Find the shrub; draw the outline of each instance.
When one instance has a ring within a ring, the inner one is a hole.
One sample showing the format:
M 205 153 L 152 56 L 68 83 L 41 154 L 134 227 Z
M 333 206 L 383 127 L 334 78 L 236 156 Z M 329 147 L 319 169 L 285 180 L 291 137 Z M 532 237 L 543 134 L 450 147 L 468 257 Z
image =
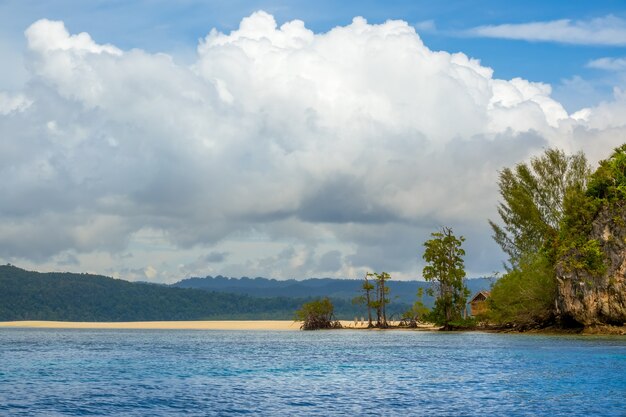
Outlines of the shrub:
M 499 324 L 507 324 L 514 323 L 520 325 L 533 325 L 547 322 L 552 318 L 554 302 L 556 295 L 556 282 L 554 270 L 545 256 L 537 255 L 532 258 L 527 258 L 520 263 L 519 268 L 511 270 L 496 282 L 493 287 L 489 299 L 489 310 L 487 314 L 487 320 Z
M 302 306 L 295 314 L 295 320 L 303 322 L 301 329 L 304 330 L 310 330 L 340 328 L 341 326 L 340 322 L 334 319 L 334 307 L 329 298 L 323 298 L 323 299 L 311 301 L 304 304 Z

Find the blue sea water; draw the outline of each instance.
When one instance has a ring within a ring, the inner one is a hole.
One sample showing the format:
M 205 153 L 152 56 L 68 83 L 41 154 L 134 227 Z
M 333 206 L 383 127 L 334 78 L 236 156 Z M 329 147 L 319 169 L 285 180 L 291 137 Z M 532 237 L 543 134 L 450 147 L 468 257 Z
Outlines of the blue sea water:
M 90 415 L 123 416 L 227 416 L 231 415 L 296 416 L 371 415 L 403 416 L 626 416 L 626 338 L 394 331 L 328 331 L 304 332 L 225 331 L 0 329 L 0 416 L 79 416 Z

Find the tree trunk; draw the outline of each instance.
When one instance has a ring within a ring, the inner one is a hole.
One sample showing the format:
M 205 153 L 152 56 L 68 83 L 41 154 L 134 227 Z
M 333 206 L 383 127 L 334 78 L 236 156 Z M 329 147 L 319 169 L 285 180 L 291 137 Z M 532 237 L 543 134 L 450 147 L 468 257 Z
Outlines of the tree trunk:
M 367 279 L 367 273 L 365 277 L 366 289 L 366 299 L 368 315 L 368 328 L 369 328 L 373 327 L 371 309 L 371 305 L 370 292 L 371 290 L 368 284 L 369 284 L 368 280 Z
M 386 311 L 385 304 L 385 279 L 384 275 L 381 281 L 381 296 L 382 316 L 382 322 L 381 327 L 387 327 Z

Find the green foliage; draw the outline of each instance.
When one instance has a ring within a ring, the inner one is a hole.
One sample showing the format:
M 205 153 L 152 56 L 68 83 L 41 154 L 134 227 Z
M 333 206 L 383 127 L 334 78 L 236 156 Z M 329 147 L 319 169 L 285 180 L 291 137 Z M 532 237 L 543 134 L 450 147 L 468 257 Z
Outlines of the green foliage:
M 453 321 L 448 324 L 448 329 L 453 330 L 468 330 L 475 329 L 478 324 L 478 320 L 473 317 L 468 317 L 466 318 L 461 318 Z
M 622 201 L 626 199 L 626 144 L 616 148 L 608 160 L 601 161 L 599 167 L 593 175 L 589 183 L 587 194 L 590 197 L 608 202 Z
M 304 330 L 314 330 L 323 329 L 340 328 L 341 326 L 339 322 L 333 319 L 334 306 L 328 297 L 322 299 L 316 300 L 303 304 L 295 313 L 295 320 L 303 322 L 301 329 Z
M 553 306 L 556 295 L 556 282 L 552 265 L 546 257 L 540 254 L 522 259 L 516 269 L 510 271 L 498 280 L 493 286 L 488 300 L 490 308 L 486 314 L 489 321 L 501 324 L 515 323 L 521 325 L 531 325 L 546 322 L 552 317 Z
M 509 256 L 512 269 L 494 285 L 491 293 L 489 319 L 498 323 L 537 324 L 549 320 L 553 314 L 553 307 L 557 296 L 555 267 L 566 272 L 583 272 L 592 276 L 602 276 L 607 270 L 607 260 L 600 241 L 592 237 L 592 226 L 600 214 L 615 205 L 622 204 L 626 198 L 626 145 L 622 145 L 590 175 L 583 153 L 568 157 L 561 151 L 549 150 L 540 158 L 532 159 L 530 167 L 522 163 L 513 170 L 505 169 L 500 176 L 500 191 L 504 201 L 499 207 L 499 213 L 505 225 L 503 229 L 491 222 L 496 240 Z M 625 220 L 618 217 L 615 221 L 618 225 Z
M 433 238 L 424 243 L 425 249 L 423 258 L 427 263 L 423 270 L 423 275 L 426 281 L 433 282 L 434 286 L 427 291 L 431 294 L 436 293 L 437 298 L 435 302 L 435 306 L 429 317 L 436 323 L 448 326 L 452 321 L 461 319 L 469 292 L 464 284 L 465 273 L 463 256 L 465 252 L 462 248 L 462 243 L 465 239 L 462 236 L 458 238 L 453 234 L 452 229 L 445 227 L 439 232 L 430 234 Z
M 509 257 L 508 273 L 498 280 L 493 287 L 489 300 L 488 320 L 498 323 L 512 323 L 528 325 L 548 320 L 552 317 L 556 295 L 556 262 L 569 247 L 585 247 L 583 263 L 596 268 L 598 261 L 595 244 L 587 242 L 592 220 L 597 213 L 597 206 L 584 195 L 590 175 L 590 170 L 583 152 L 569 156 L 560 150 L 548 149 L 540 156 L 532 159 L 529 164 L 519 163 L 514 169 L 506 168 L 500 173 L 499 186 L 502 201 L 497 208 L 504 227 L 490 221 L 495 240 Z
M 602 206 L 602 200 L 594 197 L 590 197 L 585 190 L 578 188 L 571 188 L 567 194 L 564 201 L 564 213 L 560 229 L 559 237 L 561 247 L 575 241 L 579 244 L 585 243 L 592 230 L 592 223 Z
M 426 307 L 423 301 L 424 289 L 420 287 L 417 292 L 417 299 L 414 304 L 411 311 L 416 320 L 420 320 L 428 314 L 430 310 L 428 307 Z
M 170 287 L 162 285 L 130 282 L 97 275 L 62 273 L 42 273 L 27 271 L 10 265 L 0 266 L 0 321 L 24 320 L 97 321 L 156 321 L 161 320 L 280 319 L 287 320 L 293 318 L 293 311 L 311 298 L 277 297 L 255 297 L 237 294 Z M 354 317 L 355 311 L 349 300 L 334 299 L 335 315 L 346 319 Z
M 603 204 L 603 200 L 589 195 L 581 190 L 571 190 L 566 199 L 564 216 L 559 235 L 558 254 L 562 266 L 566 271 L 583 270 L 595 276 L 603 274 L 606 270 L 605 260 L 599 242 L 594 239 L 588 239 L 592 231 L 592 225 Z
M 597 170 L 591 175 L 587 189 L 574 189 L 567 195 L 565 203 L 565 212 L 560 232 L 559 254 L 563 267 L 570 271 L 579 270 L 584 271 L 593 276 L 600 276 L 606 272 L 606 258 L 598 241 L 590 238 L 593 222 L 603 207 L 609 207 L 622 202 L 626 199 L 626 144 L 616 149 L 609 159 L 601 161 Z M 616 224 L 625 221 L 618 217 Z
M 574 241 L 572 245 L 565 246 L 563 247 L 568 249 L 563 258 L 563 265 L 567 271 L 571 272 L 576 270 L 581 271 L 585 271 L 594 276 L 602 276 L 606 271 L 607 267 L 605 261 L 606 260 L 599 241 L 595 239 L 591 239 L 581 244 L 577 244 L 579 241 Z
M 529 164 L 519 163 L 514 169 L 506 168 L 501 171 L 498 184 L 502 200 L 497 209 L 504 226 L 499 226 L 494 221 L 489 221 L 494 233 L 494 238 L 509 257 L 510 268 L 516 268 L 523 257 L 543 251 L 553 261 L 555 257 L 555 243 L 563 214 L 565 197 L 570 189 L 584 189 L 590 172 L 584 154 L 580 153 L 568 157 L 563 151 L 555 149 L 547 149 L 542 156 L 533 158 Z
M 422 321 L 427 317 L 430 312 L 430 309 L 424 305 L 423 299 L 424 293 L 424 289 L 420 287 L 417 292 L 417 299 L 413 305 L 412 308 L 404 312 L 401 317 L 402 321 L 409 323 L 409 327 L 416 327 L 418 321 Z

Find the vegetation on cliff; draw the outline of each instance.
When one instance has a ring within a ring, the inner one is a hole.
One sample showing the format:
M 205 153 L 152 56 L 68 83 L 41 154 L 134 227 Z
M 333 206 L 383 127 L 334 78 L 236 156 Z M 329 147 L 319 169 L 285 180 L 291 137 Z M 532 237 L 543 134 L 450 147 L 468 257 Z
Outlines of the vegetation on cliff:
M 591 237 L 593 223 L 602 210 L 615 212 L 617 222 L 626 222 L 626 219 L 620 218 L 619 211 L 626 200 L 626 143 L 615 150 L 609 159 L 600 162 L 599 168 L 591 176 L 586 189 L 579 187 L 572 188 L 565 199 L 565 213 L 561 227 L 560 234 L 559 257 L 565 268 L 573 270 L 584 270 L 593 275 L 598 276 L 606 272 L 607 264 L 598 239 Z
M 590 172 L 585 156 L 581 153 L 570 156 L 558 149 L 548 149 L 540 156 L 531 159 L 530 163 L 519 163 L 513 169 L 505 168 L 500 172 L 498 184 L 502 200 L 497 207 L 503 226 L 499 225 L 493 221 L 489 221 L 494 233 L 493 237 L 508 257 L 507 270 L 520 269 L 524 263 L 530 262 L 526 258 L 539 255 L 547 257 L 548 262 L 554 263 L 558 234 L 564 211 L 565 198 L 571 190 L 584 189 Z
M 626 144 L 618 149 L 592 174 L 582 153 L 570 156 L 561 151 L 549 149 L 542 156 L 532 159 L 530 164 L 519 164 L 513 169 L 506 169 L 501 172 L 499 184 L 502 201 L 498 208 L 503 226 L 490 221 L 496 241 L 509 256 L 506 274 L 496 282 L 491 291 L 489 314 L 484 318 L 492 322 L 514 324 L 524 327 L 545 325 L 558 320 L 561 324 L 622 323 L 622 318 L 611 319 L 609 311 L 626 298 L 623 288 L 615 285 L 615 277 L 607 279 L 607 273 L 616 271 L 626 255 L 618 246 L 610 250 L 608 240 L 625 237 L 614 231 L 626 223 L 623 208 L 626 197 Z M 597 299 L 598 291 L 604 291 L 605 281 L 612 281 L 611 288 L 602 300 Z M 580 303 L 578 315 L 570 313 L 575 303 Z M 593 292 L 595 296 L 585 304 L 582 300 Z M 615 292 L 618 296 L 610 296 L 609 291 Z M 584 311 L 596 318 L 586 317 Z M 607 304 L 601 308 L 592 305 Z
M 584 325 L 613 324 L 622 325 L 626 319 L 626 144 L 615 150 L 608 160 L 601 161 L 598 169 L 591 175 L 587 189 L 573 189 L 566 199 L 565 214 L 561 229 L 558 259 L 556 263 L 556 275 L 558 283 L 557 312 L 564 321 L 573 321 Z

